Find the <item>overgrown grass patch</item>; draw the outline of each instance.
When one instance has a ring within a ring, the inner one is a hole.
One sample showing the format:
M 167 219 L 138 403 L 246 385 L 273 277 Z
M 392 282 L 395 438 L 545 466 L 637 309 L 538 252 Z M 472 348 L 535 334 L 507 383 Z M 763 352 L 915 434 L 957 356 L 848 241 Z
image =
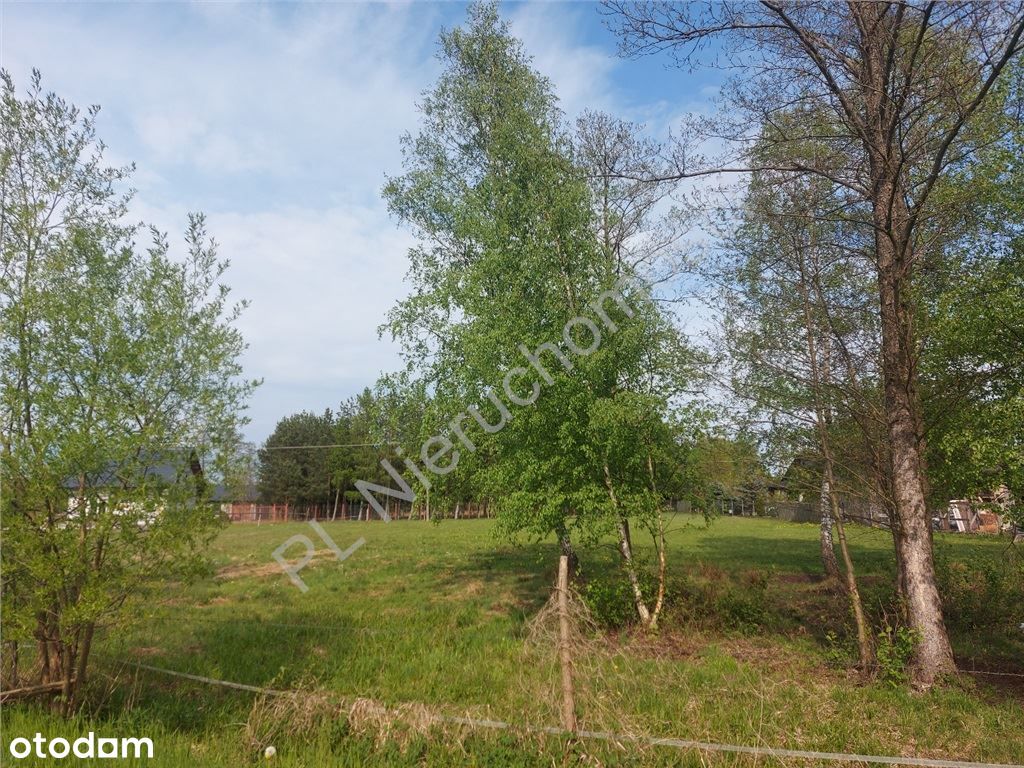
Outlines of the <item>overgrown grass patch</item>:
M 303 595 L 283 574 L 263 569 L 275 548 L 293 534 L 313 532 L 302 524 L 232 526 L 216 541 L 212 575 L 194 584 L 169 588 L 163 602 L 136 606 L 137 622 L 124 635 L 99 637 L 86 720 L 63 724 L 38 707 L 4 707 L 4 740 L 36 731 L 62 736 L 75 727 L 154 737 L 159 765 L 245 766 L 263 761 L 250 736 L 255 696 L 125 667 L 131 661 L 259 686 L 368 698 L 390 709 L 415 704 L 446 715 L 466 715 L 540 726 L 557 725 L 559 679 L 554 648 L 530 645 L 528 624 L 549 598 L 559 551 L 553 540 L 514 545 L 495 539 L 490 521 L 426 522 L 324 524 L 343 549 L 362 535 L 368 543 L 343 563 L 319 558 L 301 573 L 310 589 Z M 581 553 L 586 584 L 608 584 L 604 598 L 619 611 L 577 660 L 581 723 L 610 731 L 805 749 L 921 755 L 1017 763 L 1024 754 L 1022 692 L 978 679 L 919 695 L 881 681 L 863 684 L 850 669 L 850 622 L 842 593 L 820 581 L 816 526 L 723 517 L 707 528 L 687 518 L 670 533 L 668 609 L 660 632 L 649 637 L 628 624 L 615 583 L 616 555 L 610 547 L 596 546 Z M 340 717 L 326 716 L 276 735 L 279 765 L 548 765 L 562 760 L 563 742 L 521 734 L 417 732 L 397 740 L 351 729 Z M 949 594 L 951 627 L 961 663 L 1023 670 L 1024 633 L 1016 635 L 1000 613 L 992 623 L 962 620 L 957 611 L 976 596 L 972 589 Z M 851 546 L 873 615 L 888 609 L 893 571 L 890 537 L 883 530 L 851 530 Z M 968 569 L 1004 568 L 1006 541 L 938 535 L 935 549 Z M 588 743 L 574 747 L 611 765 L 701 765 L 695 754 Z M 713 756 L 704 760 L 713 765 L 748 765 L 742 758 Z M 216 569 L 236 568 L 233 578 L 215 578 Z

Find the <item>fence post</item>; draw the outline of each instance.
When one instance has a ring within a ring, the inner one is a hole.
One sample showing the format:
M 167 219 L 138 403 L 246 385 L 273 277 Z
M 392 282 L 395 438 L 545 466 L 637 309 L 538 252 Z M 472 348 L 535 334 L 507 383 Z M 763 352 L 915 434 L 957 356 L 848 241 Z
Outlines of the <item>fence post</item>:
M 571 662 L 570 639 L 570 630 L 568 610 L 568 556 L 562 555 L 559 560 L 558 583 L 558 604 L 560 631 L 560 657 L 562 692 L 562 727 L 571 733 L 577 732 Z

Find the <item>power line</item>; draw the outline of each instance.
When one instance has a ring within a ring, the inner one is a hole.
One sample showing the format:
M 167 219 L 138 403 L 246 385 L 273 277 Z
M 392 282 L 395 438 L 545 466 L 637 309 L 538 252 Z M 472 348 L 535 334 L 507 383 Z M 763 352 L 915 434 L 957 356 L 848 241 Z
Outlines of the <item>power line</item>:
M 258 449 L 260 451 L 290 450 L 309 449 L 339 448 L 354 447 L 380 447 L 385 446 L 398 445 L 399 443 L 395 441 L 388 442 L 366 443 L 332 444 L 285 445 L 283 446 L 265 446 Z

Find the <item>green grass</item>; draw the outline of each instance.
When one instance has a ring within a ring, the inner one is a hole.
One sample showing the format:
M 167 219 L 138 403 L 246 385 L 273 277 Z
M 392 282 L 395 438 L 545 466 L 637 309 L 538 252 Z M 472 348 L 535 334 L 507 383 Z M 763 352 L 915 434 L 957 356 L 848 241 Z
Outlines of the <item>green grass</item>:
M 156 742 L 156 766 L 235 766 L 262 762 L 259 733 L 276 743 L 280 765 L 548 765 L 561 762 L 565 746 L 558 740 L 493 733 L 411 733 L 385 740 L 353 727 L 329 707 L 301 727 L 253 710 L 255 696 L 125 668 L 123 659 L 253 685 L 374 699 L 391 707 L 415 702 L 441 714 L 480 716 L 539 726 L 558 724 L 554 648 L 528 641 L 528 624 L 549 596 L 558 552 L 552 541 L 512 546 L 494 538 L 490 521 L 426 522 L 324 524 L 342 549 L 363 535 L 367 543 L 344 563 L 319 558 L 300 574 L 310 589 L 304 595 L 273 567 L 271 552 L 294 533 L 317 536 L 306 524 L 238 525 L 226 529 L 214 545 L 214 566 L 233 575 L 169 588 L 164 598 L 135 608 L 137 620 L 125 635 L 99 639 L 87 717 L 64 724 L 34 706 L 4 707 L 3 748 L 17 735 L 73 736 L 90 729 L 106 735 L 150 736 Z M 1024 686 L 1012 687 L 1016 678 L 965 681 L 920 695 L 884 682 L 861 683 L 848 668 L 853 656 L 845 602 L 818 580 L 817 526 L 723 517 L 708 527 L 680 517 L 670 537 L 671 598 L 664 628 L 654 639 L 615 627 L 582 648 L 578 671 L 580 717 L 585 727 L 742 744 L 881 754 L 907 754 L 1013 763 L 1024 758 Z M 944 570 L 954 643 L 962 666 L 1023 671 L 1024 633 L 1014 629 L 1013 595 L 1006 591 L 1006 540 L 939 535 L 935 550 Z M 893 612 L 891 540 L 884 531 L 853 528 L 850 541 L 870 611 L 876 622 Z M 585 743 L 569 749 L 612 765 L 702 765 L 696 754 Z M 583 553 L 583 569 L 592 593 L 614 605 L 615 552 L 598 544 Z M 752 764 L 751 758 L 711 755 L 704 764 Z

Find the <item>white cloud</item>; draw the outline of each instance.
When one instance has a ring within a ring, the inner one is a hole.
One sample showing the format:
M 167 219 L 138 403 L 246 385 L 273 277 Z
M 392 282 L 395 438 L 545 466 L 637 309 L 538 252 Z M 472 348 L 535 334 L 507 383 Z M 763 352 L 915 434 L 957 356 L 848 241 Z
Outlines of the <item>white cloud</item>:
M 613 109 L 615 100 L 610 83 L 611 72 L 621 63 L 607 49 L 586 43 L 582 38 L 580 20 L 581 14 L 594 14 L 594 6 L 588 3 L 574 4 L 519 4 L 509 15 L 513 34 L 524 42 L 525 49 L 533 58 L 535 68 L 552 81 L 564 112 L 571 120 L 585 109 Z
M 143 146 L 151 152 L 154 159 L 159 163 L 171 162 L 176 163 L 180 162 L 193 150 L 195 140 L 207 131 L 207 125 L 195 115 L 188 113 L 176 113 L 164 110 L 158 113 L 152 112 L 140 115 L 134 120 L 136 131 L 142 140 Z
M 44 85 L 79 105 L 103 104 L 99 125 L 111 162 L 136 161 L 138 194 L 131 215 L 168 231 L 172 245 L 179 248 L 187 210 L 206 210 L 210 232 L 233 263 L 227 278 L 238 296 L 253 300 L 241 326 L 251 346 L 244 361 L 247 375 L 267 380 L 253 401 L 251 438 L 263 440 L 280 416 L 300 409 L 332 406 L 399 364 L 396 348 L 376 335 L 388 309 L 408 291 L 403 282 L 410 236 L 390 221 L 378 194 L 386 174 L 400 170 L 399 135 L 416 127 L 419 95 L 436 77 L 435 43 L 440 26 L 461 22 L 461 5 L 307 5 L 143 4 L 6 5 L 0 61 L 23 86 L 32 66 L 43 70 Z M 613 40 L 605 49 L 585 40 L 577 24 L 594 6 L 537 4 L 505 9 L 540 71 L 550 77 L 570 118 L 587 106 L 616 111 L 615 73 L 625 64 L 612 55 Z
M 293 207 L 258 212 L 206 211 L 209 234 L 217 240 L 219 256 L 232 262 L 224 281 L 232 287 L 232 297 L 252 302 L 238 323 L 249 345 L 243 360 L 246 376 L 265 379 L 252 404 L 252 435 L 265 436 L 282 415 L 301 409 L 331 407 L 375 380 L 381 371 L 395 370 L 399 365 L 398 349 L 387 337 L 380 339 L 376 330 L 395 301 L 407 293 L 403 279 L 412 237 L 389 222 L 383 204 L 364 207 L 352 205 L 322 209 Z M 133 219 L 151 222 L 168 234 L 173 252 L 181 252 L 187 209 L 178 206 L 154 208 L 137 199 L 130 210 Z
M 186 6 L 21 6 L 9 10 L 2 62 L 24 83 L 30 66 L 42 68 L 47 85 L 79 103 L 102 103 L 105 123 L 116 130 L 107 140 L 130 144 L 141 163 L 208 176 L 259 171 L 271 176 L 324 175 L 333 172 L 342 181 L 379 179 L 382 157 L 393 163 L 397 158 L 397 132 L 414 124 L 416 97 L 433 76 L 432 41 L 436 28 L 432 9 L 370 5 L 278 7 L 190 5 Z

